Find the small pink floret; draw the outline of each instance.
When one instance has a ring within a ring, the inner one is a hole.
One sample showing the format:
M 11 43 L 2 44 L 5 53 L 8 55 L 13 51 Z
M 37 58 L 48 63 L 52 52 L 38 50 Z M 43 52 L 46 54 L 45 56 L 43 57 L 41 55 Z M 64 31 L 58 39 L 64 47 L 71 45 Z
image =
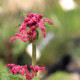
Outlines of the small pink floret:
M 46 67 L 42 67 L 34 66 L 36 67 L 31 66 L 29 67 L 33 70 L 32 71 L 36 73 L 37 72 L 40 70 L 44 70 L 45 68 Z

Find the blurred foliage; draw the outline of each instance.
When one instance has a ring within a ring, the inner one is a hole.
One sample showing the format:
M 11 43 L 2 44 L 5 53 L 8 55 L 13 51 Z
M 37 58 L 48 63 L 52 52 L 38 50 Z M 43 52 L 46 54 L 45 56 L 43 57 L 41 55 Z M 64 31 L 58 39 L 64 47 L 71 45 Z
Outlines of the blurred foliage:
M 58 2 L 58 0 L 46 0 L 46 7 L 44 12 L 40 12 L 38 9 L 34 12 L 34 8 L 33 11 L 25 11 L 23 12 L 29 13 L 31 12 L 36 13 L 42 13 L 44 17 L 48 18 L 52 21 L 54 25 L 52 26 L 48 26 L 48 23 L 46 26 L 46 33 L 50 32 L 50 31 L 54 32 L 55 36 L 55 38 L 51 41 L 49 45 L 47 45 L 45 49 L 41 52 L 41 57 L 38 63 L 46 66 L 46 65 L 50 66 L 51 65 L 58 60 L 60 56 L 67 53 L 73 55 L 73 54 L 77 56 L 80 54 L 80 46 L 77 46 L 75 49 L 75 44 L 77 44 L 73 42 L 75 41 L 73 40 L 78 39 L 80 38 L 80 22 L 79 24 L 80 18 L 80 6 L 78 5 L 79 6 L 75 9 L 70 11 L 63 11 Z M 22 15 L 23 11 L 19 10 L 18 9 L 18 13 L 14 14 L 8 13 L 4 13 L 0 14 L 0 58 L 4 58 L 6 63 L 10 63 L 8 62 L 12 60 L 10 59 L 8 58 L 12 58 L 13 59 L 12 63 L 13 62 L 17 63 L 17 60 L 20 55 L 24 54 L 22 58 L 22 55 L 21 57 L 23 61 L 21 62 L 25 62 L 24 64 L 28 63 L 26 61 L 28 61 L 29 64 L 30 62 L 27 60 L 29 60 L 28 55 L 26 55 L 25 49 L 28 43 L 28 42 L 25 43 L 20 40 L 17 40 L 12 43 L 10 43 L 10 41 L 11 37 L 15 36 L 15 33 L 18 32 L 19 32 L 18 29 L 20 27 L 15 27 L 19 24 L 21 24 L 24 18 Z M 39 38 L 38 43 L 38 45 L 43 37 L 43 35 L 41 34 L 39 34 Z M 42 30 L 38 29 L 39 33 L 41 33 L 41 31 Z M 10 60 L 7 60 L 5 59 L 9 59 Z M 0 1 L 3 2 L 2 0 Z M 58 21 L 55 20 L 57 19 Z M 58 22 L 59 20 L 59 24 Z
M 70 78 L 72 77 L 71 76 L 65 72 L 55 72 L 57 73 L 53 74 L 46 79 L 47 80 L 74 80 Z
M 0 72 L 6 72 L 7 70 L 7 69 L 4 63 L 4 60 L 0 59 Z
M 48 30 L 50 30 L 47 32 L 52 31 L 53 31 L 55 35 L 55 39 L 52 40 L 48 46 L 46 46 L 46 47 L 42 52 L 42 56 L 40 60 L 40 63 L 42 63 L 49 66 L 53 65 L 53 63 L 55 63 L 58 59 L 59 61 L 59 57 L 64 54 L 69 54 L 76 57 L 76 56 L 79 57 L 78 54 L 80 54 L 80 47 L 78 46 L 77 45 L 75 49 L 75 45 L 78 44 L 80 43 L 78 41 L 77 43 L 77 39 L 80 39 L 80 25 L 79 20 L 80 22 L 80 15 L 79 17 L 80 13 L 80 6 L 78 5 L 79 6 L 75 9 L 70 11 L 63 11 L 57 1 L 55 0 L 54 3 L 54 4 L 53 7 L 51 7 L 49 6 L 53 4 L 53 3 L 48 4 L 48 9 L 46 9 L 46 11 L 45 15 L 49 17 L 47 18 L 51 18 L 51 20 L 52 20 L 54 24 L 53 28 L 51 27 L 50 29 L 48 26 Z M 58 26 L 56 26 L 55 21 L 55 16 L 59 21 L 60 25 Z M 74 40 L 76 40 L 76 41 L 75 43 Z M 78 51 L 75 50 L 79 49 L 78 50 Z
M 8 75 L 7 69 L 5 65 L 7 63 L 12 63 L 12 62 L 17 64 L 24 65 L 26 64 L 31 65 L 31 59 L 28 54 L 26 54 L 25 50 L 27 45 L 30 44 L 27 42 L 25 43 L 20 40 L 17 40 L 12 43 L 10 43 L 10 41 L 11 37 L 15 36 L 15 33 L 18 32 L 19 32 L 18 29 L 19 27 L 17 25 L 22 23 L 22 22 L 24 18 L 22 15 L 23 12 L 30 13 L 30 12 L 37 13 L 42 13 L 44 17 L 48 18 L 52 21 L 54 25 L 53 26 L 49 26 L 51 25 L 45 23 L 46 29 L 46 33 L 51 32 L 51 31 L 55 34 L 55 38 L 49 43 L 41 53 L 41 57 L 37 64 L 42 65 L 48 66 L 48 67 L 52 65 L 58 60 L 59 60 L 60 56 L 64 54 L 69 54 L 76 57 L 80 57 L 80 0 L 74 0 L 77 2 L 78 6 L 76 9 L 69 11 L 63 11 L 58 2 L 58 0 L 46 0 L 46 7 L 44 11 L 44 12 L 39 10 L 38 8 L 37 10 L 33 9 L 32 11 L 24 11 L 18 10 L 18 13 L 14 14 L 9 12 L 7 14 L 6 12 L 0 13 L 0 58 L 3 58 L 1 59 L 0 60 L 0 76 L 3 76 L 1 80 L 6 80 L 7 74 L 10 78 L 10 80 L 21 80 L 20 78 L 16 76 Z M 69 80 L 70 76 L 67 73 L 63 72 L 58 72 L 49 76 L 47 80 L 65 80 Z M 40 42 L 43 37 L 43 36 L 40 29 L 38 29 L 39 33 L 39 41 L 38 39 L 37 44 L 40 44 Z M 2 7 L 4 3 L 5 0 L 0 0 L 0 7 Z
M 21 75 L 17 75 L 9 74 L 5 72 L 0 72 L 0 80 L 25 80 L 21 78 L 23 77 Z

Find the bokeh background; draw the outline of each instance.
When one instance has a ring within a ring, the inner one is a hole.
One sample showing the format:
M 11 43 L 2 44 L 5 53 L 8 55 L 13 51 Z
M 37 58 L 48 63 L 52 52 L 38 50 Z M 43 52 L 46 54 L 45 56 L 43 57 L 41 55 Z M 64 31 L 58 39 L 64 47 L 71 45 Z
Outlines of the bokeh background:
M 9 63 L 14 63 L 19 65 L 23 65 L 27 64 L 29 67 L 31 64 L 31 59 L 30 52 L 31 48 L 26 47 L 31 43 L 27 42 L 25 43 L 20 40 L 17 40 L 12 43 L 10 43 L 10 39 L 14 36 L 16 32 L 18 32 L 19 27 L 16 26 L 19 24 L 21 24 L 24 18 L 23 16 L 23 12 L 28 13 L 38 13 L 43 14 L 43 17 L 48 18 L 53 22 L 53 25 L 51 27 L 49 24 L 45 25 L 46 29 L 47 38 L 43 40 L 43 36 L 40 29 L 38 30 L 39 32 L 39 38 L 37 42 L 38 54 L 37 64 L 41 66 L 46 66 L 46 68 L 47 68 L 45 72 L 47 73 L 47 71 L 54 65 L 55 67 L 55 63 L 61 64 L 62 63 L 57 62 L 61 60 L 61 57 L 63 57 L 67 55 L 71 56 L 71 58 L 73 58 L 74 63 L 70 65 L 75 66 L 76 64 L 76 69 L 79 69 L 80 67 L 80 0 L 0 0 L 0 71 L 7 71 L 7 69 L 5 65 Z M 63 72 L 61 69 L 61 71 L 53 73 L 45 79 L 48 80 L 79 80 L 79 74 L 77 73 L 78 71 L 71 74 L 66 72 L 67 71 Z M 71 69 L 73 68 L 71 67 L 70 67 Z M 73 76 L 74 74 L 74 78 Z

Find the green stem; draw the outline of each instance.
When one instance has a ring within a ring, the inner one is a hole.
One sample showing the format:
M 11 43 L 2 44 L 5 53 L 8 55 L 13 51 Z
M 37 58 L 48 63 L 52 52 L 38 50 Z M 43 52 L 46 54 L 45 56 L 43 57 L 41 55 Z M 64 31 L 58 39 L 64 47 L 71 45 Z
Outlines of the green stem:
M 36 65 L 36 40 L 33 40 L 32 43 L 32 66 L 35 67 Z

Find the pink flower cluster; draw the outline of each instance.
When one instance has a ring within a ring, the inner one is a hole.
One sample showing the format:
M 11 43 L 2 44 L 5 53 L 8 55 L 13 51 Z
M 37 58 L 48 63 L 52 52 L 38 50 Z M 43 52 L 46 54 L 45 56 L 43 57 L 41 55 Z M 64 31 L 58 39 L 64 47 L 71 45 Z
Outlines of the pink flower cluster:
M 44 70 L 45 68 L 46 67 L 42 67 L 34 66 L 36 67 L 30 66 L 30 67 L 33 72 L 33 74 L 31 76 L 29 70 L 28 71 L 27 65 L 22 66 L 13 64 L 7 64 L 6 67 L 10 67 L 13 68 L 9 71 L 12 73 L 17 74 L 17 73 L 21 73 L 22 76 L 24 76 L 25 74 L 26 78 L 26 79 L 30 80 L 28 79 L 33 79 L 34 78 L 34 74 L 38 72 L 40 70 Z
M 47 22 L 51 24 L 52 25 L 53 24 L 50 20 L 45 18 L 43 20 L 42 17 L 44 15 L 40 14 L 36 14 L 30 13 L 31 14 L 27 14 L 27 16 L 24 20 L 24 21 L 21 25 L 19 29 L 20 33 L 21 34 L 17 33 L 15 35 L 17 36 L 12 37 L 10 41 L 11 43 L 13 40 L 20 39 L 25 42 L 27 41 L 31 41 L 36 38 L 37 32 L 36 34 L 36 30 L 39 26 L 41 29 L 42 33 L 45 39 L 46 36 L 45 31 L 44 21 L 45 22 Z M 30 30 L 27 29 L 28 27 L 29 29 Z

